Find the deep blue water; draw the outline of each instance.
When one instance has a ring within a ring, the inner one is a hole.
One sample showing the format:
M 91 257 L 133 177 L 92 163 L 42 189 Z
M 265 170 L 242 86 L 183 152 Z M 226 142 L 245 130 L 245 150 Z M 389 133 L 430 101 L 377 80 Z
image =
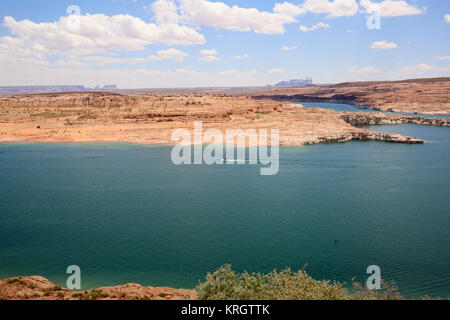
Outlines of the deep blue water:
M 309 102 L 295 101 L 301 104 L 305 107 L 318 107 L 336 110 L 337 111 L 360 112 L 381 112 L 387 114 L 398 114 L 408 116 L 413 116 L 418 117 L 416 116 L 431 118 L 429 117 L 436 118 L 446 118 L 450 117 L 450 115 L 433 115 L 421 114 L 417 114 L 398 112 L 385 112 L 371 109 L 367 109 L 359 108 L 355 106 L 347 104 L 327 103 L 313 102 Z
M 424 145 L 405 145 L 375 142 L 356 142 L 281 148 L 280 173 L 275 176 L 259 176 L 259 167 L 247 165 L 207 166 L 173 166 L 170 160 L 171 147 L 155 147 L 120 144 L 0 144 L 0 278 L 22 275 L 42 275 L 61 285 L 65 284 L 67 266 L 74 264 L 81 266 L 83 288 L 88 288 L 133 282 L 145 285 L 192 288 L 209 272 L 216 270 L 220 265 L 228 263 L 236 270 L 265 272 L 289 266 L 295 269 L 307 265 L 307 271 L 315 278 L 350 282 L 353 277 L 365 282 L 367 265 L 380 265 L 383 278 L 396 281 L 402 294 L 412 298 L 424 295 L 450 297 L 450 291 L 450 181 L 450 129 L 415 125 L 377 126 L 373 130 L 395 131 L 432 141 Z

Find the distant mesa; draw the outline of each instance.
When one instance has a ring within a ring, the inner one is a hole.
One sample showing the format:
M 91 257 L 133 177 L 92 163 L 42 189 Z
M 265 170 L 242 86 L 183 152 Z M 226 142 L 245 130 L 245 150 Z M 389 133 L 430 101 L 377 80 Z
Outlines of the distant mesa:
M 85 91 L 87 87 L 79 85 L 70 85 L 68 86 L 0 86 L 0 93 L 9 94 L 37 93 L 45 93 L 66 92 L 72 92 Z
M 308 78 L 304 79 L 292 79 L 288 81 L 283 81 L 276 84 L 272 86 L 269 85 L 269 87 L 306 87 L 313 86 L 313 82 L 312 78 Z
M 118 86 L 114 84 L 104 85 L 103 87 L 97 86 L 94 88 L 89 88 L 82 85 L 70 85 L 48 86 L 0 86 L 0 95 L 28 94 L 39 93 L 49 93 L 72 92 L 80 92 L 94 90 L 114 90 L 118 89 Z
M 95 89 L 96 90 L 114 90 L 118 89 L 117 85 L 113 84 L 114 85 L 104 85 L 102 89 L 100 86 L 96 86 Z

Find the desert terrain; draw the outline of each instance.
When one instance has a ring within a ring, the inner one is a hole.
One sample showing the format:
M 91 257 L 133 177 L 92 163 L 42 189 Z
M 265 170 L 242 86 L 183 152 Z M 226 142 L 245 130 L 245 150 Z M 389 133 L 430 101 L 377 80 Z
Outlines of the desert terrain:
M 289 101 L 279 101 L 279 97 L 272 97 L 268 90 L 264 99 L 245 96 L 234 96 L 226 94 L 195 93 L 183 94 L 170 93 L 159 94 L 137 93 L 84 92 L 20 95 L 0 98 L 0 142 L 76 142 L 80 143 L 95 142 L 121 142 L 137 144 L 176 144 L 171 139 L 172 132 L 176 129 L 183 128 L 192 130 L 195 121 L 202 121 L 204 130 L 214 128 L 224 131 L 228 129 L 279 129 L 281 146 L 295 146 L 325 142 L 337 142 L 355 140 L 371 140 L 408 143 L 424 143 L 422 140 L 393 133 L 388 134 L 365 130 L 355 126 L 362 124 L 382 124 L 413 123 L 429 125 L 448 126 L 450 122 L 447 118 L 436 118 L 410 117 L 377 113 L 358 113 L 340 112 L 319 108 L 307 108 Z M 298 90 L 285 88 L 285 92 Z M 304 90 L 318 90 L 314 88 L 304 88 Z
M 253 92 L 252 96 L 259 98 L 265 98 L 281 100 L 297 100 L 319 102 L 337 102 L 353 104 L 359 107 L 383 111 L 391 111 L 398 112 L 427 114 L 431 115 L 435 114 L 450 115 L 450 78 L 431 78 L 429 79 L 415 79 L 399 81 L 359 82 L 321 86 L 286 88 L 272 88 L 259 92 Z

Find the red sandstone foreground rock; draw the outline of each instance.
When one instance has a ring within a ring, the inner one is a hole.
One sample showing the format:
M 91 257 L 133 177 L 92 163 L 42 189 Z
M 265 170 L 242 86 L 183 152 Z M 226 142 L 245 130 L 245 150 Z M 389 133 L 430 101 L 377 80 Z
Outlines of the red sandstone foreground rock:
M 237 98 L 228 95 L 200 94 L 183 94 L 157 95 L 137 94 L 129 95 L 89 92 L 91 93 L 76 93 L 21 95 L 0 99 L 0 142 L 124 142 L 138 144 L 176 144 L 171 139 L 172 133 L 175 129 L 184 128 L 192 131 L 195 121 L 202 121 L 204 130 L 215 128 L 224 131 L 228 129 L 279 129 L 281 146 L 294 146 L 324 142 L 332 142 L 356 140 L 370 140 L 406 143 L 424 143 L 422 140 L 397 134 L 388 134 L 365 130 L 352 125 L 370 123 L 414 123 L 432 125 L 449 126 L 449 119 L 437 119 L 433 120 L 417 117 L 399 117 L 395 115 L 339 112 L 320 108 L 305 108 L 297 104 L 266 99 L 260 100 L 244 97 Z
M 39 276 L 33 276 L 29 277 L 19 277 L 7 279 L 0 281 L 0 300 L 195 300 L 197 296 L 196 291 L 183 289 L 145 287 L 137 284 L 128 284 L 120 286 L 110 287 L 105 287 L 97 289 L 84 291 L 71 291 L 65 288 L 60 287 L 52 283 L 48 280 Z

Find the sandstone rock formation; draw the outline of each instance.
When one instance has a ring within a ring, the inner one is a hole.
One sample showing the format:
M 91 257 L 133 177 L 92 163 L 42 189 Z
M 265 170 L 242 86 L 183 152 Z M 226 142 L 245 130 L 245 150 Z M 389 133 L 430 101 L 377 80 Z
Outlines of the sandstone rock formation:
M 192 130 L 195 121 L 203 121 L 204 131 L 211 127 L 224 131 L 228 129 L 280 129 L 280 145 L 295 146 L 314 143 L 359 140 L 371 140 L 408 143 L 423 143 L 423 140 L 392 134 L 383 134 L 369 131 L 353 126 L 357 124 L 386 123 L 416 123 L 436 125 L 448 125 L 448 120 L 400 117 L 393 115 L 370 115 L 355 113 L 348 113 L 318 108 L 305 108 L 298 104 L 281 102 L 268 99 L 260 100 L 244 97 L 235 97 L 224 94 L 176 94 L 158 95 L 138 94 L 128 95 L 105 93 L 81 93 L 23 95 L 0 99 L 0 142 L 123 142 L 139 144 L 175 144 L 171 139 L 172 131 L 181 128 Z
M 382 125 L 405 124 L 410 124 L 429 125 L 446 127 L 450 126 L 450 118 L 435 118 L 415 117 L 396 115 L 388 115 L 381 113 L 349 113 L 345 112 L 340 118 L 352 125 Z
M 19 277 L 7 279 L 0 281 L 0 300 L 192 300 L 196 299 L 197 295 L 196 291 L 183 289 L 161 288 L 147 287 L 136 284 L 128 284 L 120 286 L 110 287 L 105 287 L 97 289 L 80 291 L 71 291 L 56 285 L 44 278 L 39 276 L 31 276 L 29 277 Z

